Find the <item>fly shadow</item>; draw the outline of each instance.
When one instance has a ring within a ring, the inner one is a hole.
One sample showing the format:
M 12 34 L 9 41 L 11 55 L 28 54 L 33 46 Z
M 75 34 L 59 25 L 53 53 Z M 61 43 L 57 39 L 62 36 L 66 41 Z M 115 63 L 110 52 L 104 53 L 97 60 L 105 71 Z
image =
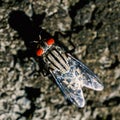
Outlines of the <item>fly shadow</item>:
M 31 18 L 25 14 L 25 12 L 18 10 L 16 11 L 12 11 L 9 15 L 9 17 L 8 22 L 11 27 L 18 32 L 19 36 L 21 37 L 25 44 L 27 49 L 27 51 L 24 51 L 24 54 L 27 54 L 24 56 L 31 57 L 29 56 L 34 56 L 34 51 L 36 47 L 36 45 L 33 41 L 37 40 L 39 39 L 39 35 L 41 31 L 42 33 L 42 29 L 39 27 L 37 26 L 41 25 L 43 20 L 45 16 L 45 13 L 44 13 L 41 15 L 33 15 L 32 18 Z M 29 51 L 30 51 L 28 55 L 27 52 Z M 19 55 L 20 50 L 18 53 Z
M 16 10 L 17 11 L 12 11 L 9 15 L 9 17 L 8 22 L 11 27 L 12 28 L 17 31 L 20 37 L 21 37 L 24 42 L 27 49 L 23 51 L 24 50 L 19 50 L 17 51 L 17 55 L 15 56 L 15 60 L 17 57 L 20 61 L 22 65 L 24 62 L 24 58 L 28 58 L 32 57 L 36 58 L 36 53 L 37 43 L 33 41 L 39 41 L 39 35 L 42 39 L 46 39 L 51 37 L 51 35 L 40 27 L 38 27 L 42 24 L 44 17 L 45 19 L 45 13 L 41 14 L 36 14 L 34 13 L 30 19 L 30 17 L 26 15 L 24 11 Z M 39 60 L 40 71 L 43 71 L 44 65 L 45 65 L 43 60 L 41 58 L 37 59 Z

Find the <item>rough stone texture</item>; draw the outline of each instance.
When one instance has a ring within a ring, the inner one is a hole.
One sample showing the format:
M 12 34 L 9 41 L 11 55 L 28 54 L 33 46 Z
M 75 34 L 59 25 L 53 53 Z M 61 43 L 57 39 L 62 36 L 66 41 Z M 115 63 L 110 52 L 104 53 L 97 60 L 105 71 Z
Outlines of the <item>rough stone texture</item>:
M 36 14 L 34 23 L 38 26 L 44 29 L 52 35 L 57 37 L 60 42 L 66 47 L 68 52 L 69 52 L 77 58 L 80 59 L 90 67 L 101 79 L 103 83 L 105 88 L 102 92 L 96 92 L 91 90 L 85 89 L 86 106 L 79 110 L 76 106 L 72 105 L 65 100 L 59 89 L 56 85 L 51 77 L 49 78 L 48 76 L 44 77 L 40 71 L 39 64 L 35 57 L 29 57 L 30 52 L 24 56 L 22 51 L 26 51 L 27 48 L 24 42 L 25 37 L 22 37 L 23 33 L 20 33 L 20 30 L 16 30 L 12 28 L 8 20 L 11 14 L 14 10 L 18 11 L 22 11 L 22 14 L 24 17 L 23 12 L 31 21 L 33 12 L 30 5 L 29 1 L 19 0 L 1 0 L 0 3 L 0 120 L 57 120 L 91 120 L 95 119 L 100 120 L 102 119 L 107 120 L 120 120 L 120 0 L 53 0 L 48 1 L 44 0 L 31 0 L 34 10 Z M 30 34 L 28 28 L 28 34 L 26 34 L 28 39 Z M 38 16 L 43 14 L 43 19 Z M 15 20 L 19 20 L 16 17 Z

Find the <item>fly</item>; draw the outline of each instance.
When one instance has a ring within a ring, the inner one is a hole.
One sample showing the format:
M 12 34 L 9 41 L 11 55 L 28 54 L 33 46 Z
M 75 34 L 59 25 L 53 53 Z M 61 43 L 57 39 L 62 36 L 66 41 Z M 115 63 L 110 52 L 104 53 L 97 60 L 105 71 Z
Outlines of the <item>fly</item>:
M 53 37 L 42 42 L 42 45 L 38 43 L 36 51 L 36 55 L 43 58 L 43 60 L 46 64 L 50 73 L 51 73 L 60 89 L 63 93 L 66 99 L 70 100 L 73 103 L 77 106 L 82 108 L 85 104 L 85 100 L 83 94 L 82 88 L 85 87 L 98 91 L 99 91 L 103 90 L 103 86 L 100 82 L 99 78 L 85 65 L 80 61 L 76 59 L 60 47 L 56 45 L 55 44 L 55 39 L 54 41 Z

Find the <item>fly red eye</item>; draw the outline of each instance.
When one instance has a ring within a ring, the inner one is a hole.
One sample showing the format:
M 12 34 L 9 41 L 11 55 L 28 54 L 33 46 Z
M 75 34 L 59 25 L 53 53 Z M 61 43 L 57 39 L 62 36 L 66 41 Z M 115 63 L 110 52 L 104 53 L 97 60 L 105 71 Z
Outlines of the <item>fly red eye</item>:
M 36 52 L 36 53 L 37 56 L 41 56 L 43 54 L 44 50 L 41 48 L 39 48 Z
M 51 45 L 55 43 L 55 41 L 52 37 L 51 39 L 49 39 L 46 41 L 47 45 Z

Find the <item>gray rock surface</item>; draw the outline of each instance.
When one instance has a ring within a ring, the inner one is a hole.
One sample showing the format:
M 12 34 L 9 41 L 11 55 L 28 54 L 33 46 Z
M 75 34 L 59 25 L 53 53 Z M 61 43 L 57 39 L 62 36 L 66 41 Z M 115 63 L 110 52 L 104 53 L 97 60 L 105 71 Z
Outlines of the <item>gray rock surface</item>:
M 25 44 L 23 40 L 24 39 L 19 32 L 11 27 L 8 21 L 11 12 L 15 10 L 17 11 L 21 11 L 31 19 L 32 14 L 31 6 L 29 1 L 19 0 L 1 0 L 0 3 L 0 120 L 94 120 L 120 120 L 120 0 L 77 0 L 52 0 L 48 1 L 44 0 L 32 0 L 33 8 L 36 15 L 40 15 L 45 13 L 44 18 L 40 25 L 35 24 L 44 29 L 49 33 L 54 36 L 58 32 L 58 39 L 64 46 L 68 48 L 67 52 L 69 52 L 77 58 L 80 59 L 99 76 L 105 87 L 102 92 L 96 92 L 92 90 L 84 89 L 85 96 L 86 100 L 86 105 L 84 108 L 80 109 L 73 105 L 68 103 L 64 98 L 59 89 L 52 78 L 47 76 L 44 77 L 40 71 L 39 64 L 36 59 L 37 58 L 27 56 L 23 57 L 20 53 L 20 51 L 24 51 L 27 49 Z

